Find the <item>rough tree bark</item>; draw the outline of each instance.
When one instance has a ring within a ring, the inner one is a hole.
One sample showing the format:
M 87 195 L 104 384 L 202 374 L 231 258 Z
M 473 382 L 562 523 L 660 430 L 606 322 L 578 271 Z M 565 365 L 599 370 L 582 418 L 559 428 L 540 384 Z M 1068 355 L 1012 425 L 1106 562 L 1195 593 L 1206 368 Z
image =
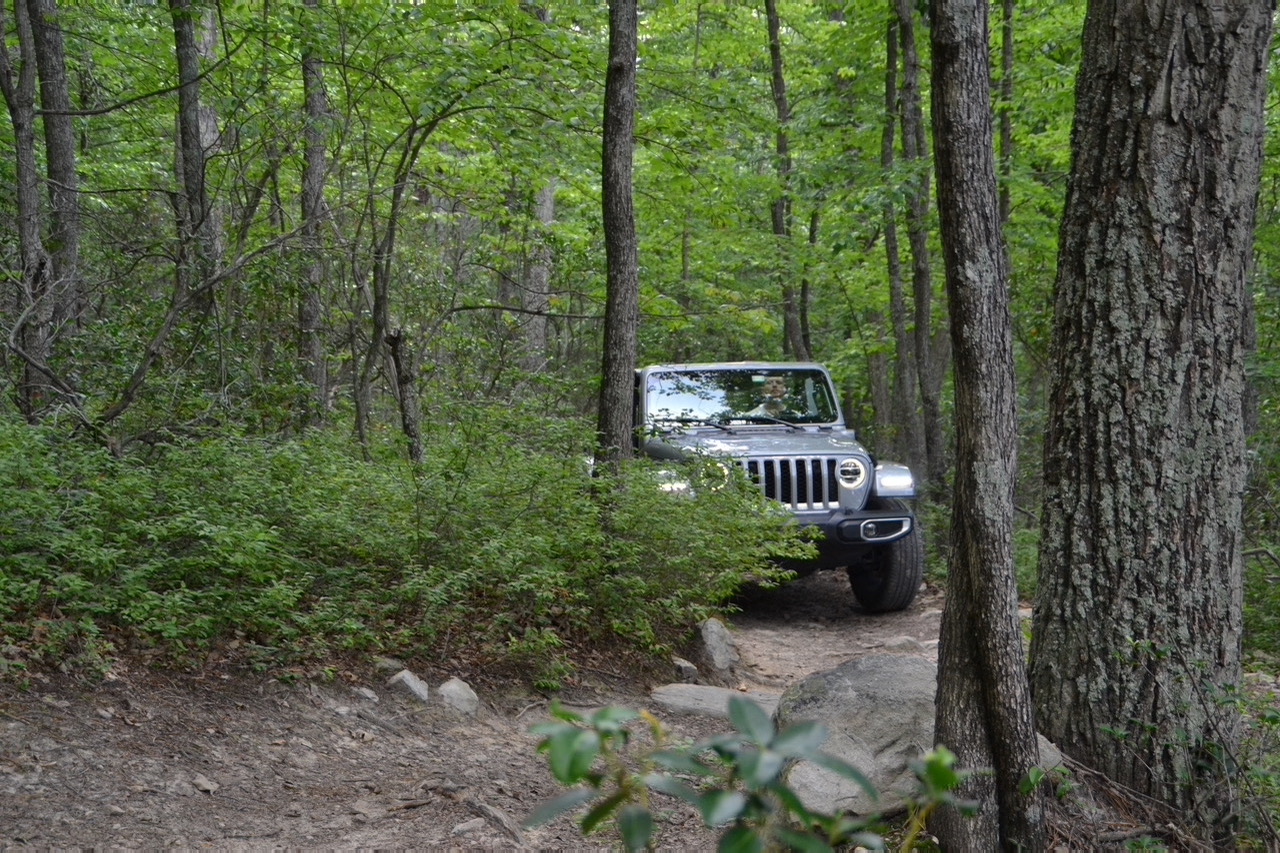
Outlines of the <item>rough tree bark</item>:
M 216 152 L 218 136 L 216 115 L 202 99 L 202 61 L 212 37 L 207 30 L 213 23 L 205 20 L 205 14 L 189 0 L 170 0 L 169 4 L 174 32 L 179 84 L 177 167 L 182 189 L 179 199 L 179 229 L 180 249 L 177 290 L 184 296 L 194 294 L 203 308 L 212 303 L 211 292 L 206 286 L 221 263 L 223 235 L 207 186 L 207 163 Z
M 994 771 L 972 775 L 963 786 L 964 795 L 981 802 L 981 814 L 968 820 L 950 808 L 936 813 L 930 825 L 946 850 L 1043 849 L 1044 818 L 1038 789 L 1024 791 L 1023 782 L 1039 758 L 1019 620 L 1012 544 L 1016 458 L 1015 378 L 1007 270 L 999 219 L 990 102 L 987 5 L 985 0 L 932 0 L 933 117 L 939 202 L 955 364 L 956 464 L 952 533 L 953 555 L 939 650 L 936 740 L 954 751 L 962 767 Z
M 1072 144 L 1073 168 L 1061 233 L 1052 359 L 1057 367 L 1050 400 L 1040 578 L 1033 633 L 1033 683 L 1041 728 L 1068 754 L 1189 817 L 1215 840 L 1228 844 L 1235 803 L 1228 776 L 1240 733 L 1235 710 L 1217 701 L 1222 690 L 1240 682 L 1242 613 L 1241 500 L 1245 471 L 1242 407 L 1247 293 L 1262 156 L 1263 112 L 1274 4 L 1249 0 L 1208 4 L 1191 0 L 1096 0 L 1087 11 Z
M 326 215 L 324 196 L 327 170 L 328 102 L 321 60 L 314 44 L 306 43 L 302 53 L 302 76 L 306 117 L 304 160 L 300 201 L 302 218 L 301 239 L 309 261 L 305 270 L 298 302 L 298 353 L 302 375 L 309 392 L 301 417 L 303 427 L 324 423 L 327 410 L 328 364 L 324 335 L 324 310 L 322 297 L 326 275 L 321 231 Z M 310 15 L 318 8 L 319 0 L 303 0 Z
M 58 8 L 54 0 L 27 0 L 40 86 L 40 117 L 44 132 L 49 211 L 46 243 L 52 263 L 54 297 L 53 318 L 55 339 L 64 327 L 78 322 L 83 300 L 79 269 L 79 250 L 81 231 L 77 168 L 77 146 L 66 65 L 65 47 Z
M 892 407 L 877 411 L 877 415 L 886 428 L 893 431 L 894 440 L 890 446 L 895 453 L 894 457 L 906 463 L 915 471 L 923 471 L 925 463 L 924 430 L 919 401 L 917 360 L 914 336 L 910 333 L 908 311 L 897 223 L 897 207 L 889 195 L 883 206 L 884 238 L 890 293 L 890 308 L 896 356 L 894 374 L 895 390 Z M 886 34 L 885 122 L 882 134 L 881 165 L 886 176 L 892 176 L 896 163 L 896 127 L 900 120 L 901 102 L 898 85 L 900 36 L 897 18 L 892 16 Z
M 632 455 L 634 373 L 638 357 L 639 279 L 636 232 L 633 202 L 633 155 L 636 109 L 636 69 L 638 46 L 638 16 L 636 0 L 611 0 L 609 4 L 609 57 L 606 78 L 602 156 L 602 210 L 605 239 L 607 274 L 607 291 L 603 349 L 602 379 L 598 416 L 599 459 L 607 464 Z
M 812 357 L 808 345 L 809 337 L 805 322 L 807 313 L 803 300 L 805 296 L 790 280 L 791 272 L 792 203 L 790 185 L 793 167 L 790 151 L 789 128 L 791 114 L 786 86 L 780 36 L 780 25 L 776 0 L 765 0 L 771 63 L 771 85 L 776 114 L 775 154 L 780 193 L 771 207 L 771 218 L 774 235 L 777 239 L 781 256 L 780 268 L 784 326 L 784 352 L 799 360 L 808 360 Z
M 523 293 L 523 304 L 528 316 L 525 326 L 525 347 L 523 367 L 530 372 L 537 373 L 546 370 L 551 354 L 551 325 L 548 315 L 551 305 L 550 286 L 553 262 L 553 254 L 550 238 L 555 216 L 557 181 L 553 176 L 537 192 L 534 204 L 534 217 L 538 227 L 532 241 L 531 255 L 528 260 L 525 287 Z
M 17 355 L 15 404 L 28 420 L 35 421 L 49 398 L 50 385 L 47 374 L 53 341 L 52 263 L 43 241 L 43 210 L 40 200 L 40 178 L 36 142 L 36 95 L 37 83 L 34 38 L 26 3 L 14 3 L 14 26 L 18 35 L 18 56 L 15 64 L 7 46 L 0 44 L 0 88 L 6 103 L 14 136 L 18 244 L 22 271 L 10 310 L 12 319 L 6 341 L 9 351 Z M 5 24 L 3 7 L 0 7 L 0 24 Z
M 916 40 L 915 5 L 911 0 L 894 0 L 901 48 L 902 68 L 901 107 L 903 158 L 906 166 L 914 172 L 914 186 L 909 196 L 907 223 L 912 260 L 912 289 L 914 305 L 914 353 L 923 422 L 926 464 L 923 470 L 925 485 L 933 488 L 944 482 L 947 466 L 942 394 L 949 354 L 945 332 L 935 335 L 933 324 L 933 284 L 931 252 L 929 248 L 930 220 L 930 186 L 928 162 L 928 131 L 924 117 L 921 87 L 921 62 Z

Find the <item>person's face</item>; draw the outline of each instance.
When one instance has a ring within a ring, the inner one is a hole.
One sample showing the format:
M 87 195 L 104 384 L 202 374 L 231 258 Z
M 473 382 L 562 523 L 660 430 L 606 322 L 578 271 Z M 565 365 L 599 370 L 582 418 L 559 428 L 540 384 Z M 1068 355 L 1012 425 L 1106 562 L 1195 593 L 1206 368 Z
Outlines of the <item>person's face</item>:
M 778 398 L 785 396 L 786 390 L 786 385 L 784 380 L 780 377 L 768 377 L 764 383 L 764 392 L 765 396 Z

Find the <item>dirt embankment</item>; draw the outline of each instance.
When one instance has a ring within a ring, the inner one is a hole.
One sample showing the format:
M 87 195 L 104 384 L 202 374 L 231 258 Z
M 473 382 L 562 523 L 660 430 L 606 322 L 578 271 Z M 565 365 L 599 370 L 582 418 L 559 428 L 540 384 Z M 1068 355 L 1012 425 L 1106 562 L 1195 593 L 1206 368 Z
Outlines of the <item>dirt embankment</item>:
M 222 849 L 313 847 L 580 848 L 584 842 L 568 818 L 534 830 L 519 826 L 533 808 L 560 793 L 528 729 L 548 716 L 546 698 L 476 685 L 483 705 L 477 717 L 461 718 L 436 705 L 423 706 L 385 685 L 385 675 L 370 670 L 322 685 L 247 678 L 196 679 L 121 670 L 115 678 L 91 687 L 55 679 L 34 678 L 26 690 L 0 683 L 0 847 L 216 847 Z M 905 613 L 873 616 L 858 611 L 842 573 L 825 571 L 778 590 L 747 595 L 732 624 L 742 657 L 743 688 L 778 693 L 802 676 L 910 638 L 931 647 L 938 634 L 940 602 L 927 592 Z M 661 716 L 677 738 L 698 738 L 726 729 L 722 720 L 666 714 L 648 704 L 648 686 L 614 674 L 567 692 L 564 698 L 582 709 L 609 703 L 651 708 Z M 715 844 L 694 813 L 664 804 L 659 830 L 664 847 L 705 848 Z

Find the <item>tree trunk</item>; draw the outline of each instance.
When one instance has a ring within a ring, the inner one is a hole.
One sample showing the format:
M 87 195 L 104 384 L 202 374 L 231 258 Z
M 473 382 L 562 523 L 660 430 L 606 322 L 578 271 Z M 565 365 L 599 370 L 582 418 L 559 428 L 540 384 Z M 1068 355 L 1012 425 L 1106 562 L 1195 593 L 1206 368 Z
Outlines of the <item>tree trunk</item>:
M 327 412 L 328 364 L 324 335 L 324 310 L 322 297 L 326 275 L 321 231 L 326 214 L 324 199 L 327 168 L 328 100 L 325 88 L 322 63 L 313 44 L 307 43 L 302 52 L 302 73 L 306 118 L 304 161 L 300 201 L 302 218 L 301 239 L 308 260 L 299 296 L 298 311 L 298 348 L 302 377 L 309 390 L 301 420 L 304 427 L 323 423 Z M 318 8 L 319 0 L 303 0 L 311 15 Z
M 16 402 L 19 409 L 29 421 L 36 421 L 49 398 L 50 385 L 46 377 L 54 336 L 51 262 L 43 241 L 43 212 L 40 200 L 40 176 L 37 157 L 35 119 L 36 65 L 31 24 L 25 3 L 19 2 L 14 5 L 19 55 L 15 67 L 6 45 L 0 45 L 0 87 L 6 102 L 14 135 L 18 245 L 22 270 L 13 307 L 14 322 L 7 335 L 7 347 L 18 356 Z M 4 23 L 0 7 L 0 24 Z
M 909 197 L 908 216 L 908 236 L 912 257 L 912 286 L 914 301 L 914 350 L 922 412 L 926 463 L 923 473 L 926 486 L 938 486 L 944 481 L 947 467 L 942 399 L 942 390 L 949 358 L 945 336 L 935 336 L 933 330 L 933 288 L 929 214 L 930 196 L 928 134 L 924 118 L 920 79 L 921 63 L 916 43 L 914 3 L 909 0 L 895 0 L 903 63 L 901 105 L 904 162 L 914 175 L 915 186 Z
M 1235 800 L 1229 777 L 1239 738 L 1238 712 L 1217 698 L 1240 681 L 1242 613 L 1242 492 L 1245 474 L 1242 417 L 1247 289 L 1260 175 L 1272 4 L 1244 0 L 1207 4 L 1185 0 L 1092 3 L 1087 13 L 1072 146 L 1072 174 L 1061 234 L 1053 348 L 1054 377 L 1048 422 L 1040 582 L 1033 635 L 1033 678 L 1041 725 L 1065 752 L 1204 826 L 1214 842 L 1228 843 Z
M 57 6 L 54 0 L 27 0 L 40 83 L 41 116 L 44 132 L 49 202 L 49 224 L 46 242 L 52 262 L 53 286 L 53 322 L 56 330 L 79 322 L 83 299 L 79 268 L 79 248 L 81 232 L 78 190 L 77 146 L 66 66 L 65 49 Z
M 896 355 L 894 406 L 883 411 L 877 409 L 877 416 L 894 435 L 892 446 L 896 457 L 916 471 L 922 471 L 925 460 L 923 422 L 920 415 L 917 358 L 914 338 L 910 333 L 897 224 L 897 210 L 890 195 L 883 208 L 886 259 L 890 290 L 890 307 Z M 896 126 L 899 120 L 901 103 L 898 86 L 899 62 L 899 24 L 891 17 L 886 34 L 885 120 L 882 138 L 881 164 L 885 177 L 892 176 L 895 166 Z
M 636 0 L 609 0 L 609 61 L 606 78 L 602 159 L 602 206 L 607 268 L 607 293 L 603 351 L 602 381 L 598 417 L 599 459 L 607 463 L 632 455 L 634 375 L 638 356 L 639 282 L 636 231 L 633 204 L 633 154 L 636 111 L 636 78 L 638 19 Z
M 394 368 L 393 372 L 396 383 L 402 430 L 407 442 L 407 451 L 410 461 L 416 465 L 421 464 L 424 458 L 424 449 L 421 434 L 421 409 L 416 379 L 418 370 L 417 358 L 412 348 L 406 344 L 404 330 L 397 329 L 387 334 L 386 341 Z
M 179 241 L 178 290 L 181 296 L 198 292 L 200 305 L 207 310 L 211 302 L 211 293 L 204 285 L 213 275 L 221 261 L 221 238 L 207 188 L 206 164 L 215 152 L 217 144 L 216 117 L 202 101 L 201 86 L 203 45 L 207 40 L 201 13 L 189 0 L 170 0 L 179 81 L 178 144 L 177 150 L 178 170 L 182 188 L 179 207 Z
M 1015 56 L 1014 31 L 1015 0 L 1001 0 L 1002 13 L 1001 28 L 1001 68 L 1000 95 L 998 112 L 999 118 L 999 137 L 998 150 L 1000 165 L 1000 187 L 999 198 L 1002 229 L 1007 229 L 1011 217 L 1012 205 L 1010 188 L 1014 151 L 1012 112 L 1013 108 Z
M 1043 849 L 1046 841 L 1038 790 L 1024 792 L 1022 784 L 1039 758 L 1019 620 L 1012 544 L 1016 463 L 1015 377 L 1008 284 L 999 221 L 989 80 L 987 4 L 970 0 L 932 0 L 933 115 L 940 214 L 955 360 L 956 466 L 952 532 L 953 556 L 939 649 L 936 741 L 954 750 L 962 768 L 994 770 L 970 776 L 961 793 L 982 803 L 980 815 L 967 819 L 951 808 L 936 813 L 930 824 L 945 850 Z
M 776 0 L 765 0 L 771 63 L 771 83 L 777 123 L 775 155 L 780 194 L 772 205 L 771 214 L 773 232 L 778 242 L 781 257 L 779 261 L 784 321 L 784 352 L 799 360 L 808 360 L 812 357 L 808 347 L 808 332 L 803 321 L 806 313 L 803 301 L 804 296 L 791 282 L 792 268 L 790 246 L 792 231 L 792 204 L 790 185 L 793 167 L 789 144 L 789 126 L 791 117 L 785 79 L 780 37 L 780 26 Z
M 550 322 L 547 315 L 550 309 L 550 286 L 553 258 L 551 239 L 551 229 L 555 219 L 555 207 L 557 180 L 551 177 L 537 193 L 534 212 L 537 227 L 534 233 L 522 301 L 526 310 L 524 368 L 533 374 L 546 370 L 551 354 Z

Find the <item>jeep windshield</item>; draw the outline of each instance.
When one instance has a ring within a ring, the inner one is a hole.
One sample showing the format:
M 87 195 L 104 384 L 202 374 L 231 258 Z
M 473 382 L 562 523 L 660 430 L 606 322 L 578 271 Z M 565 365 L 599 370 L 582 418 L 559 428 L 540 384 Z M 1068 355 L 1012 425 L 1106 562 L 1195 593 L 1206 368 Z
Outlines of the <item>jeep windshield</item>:
M 648 373 L 645 390 L 647 419 L 653 424 L 662 426 L 685 424 L 825 424 L 837 421 L 837 411 L 831 387 L 825 373 L 813 368 L 718 368 L 655 372 Z

